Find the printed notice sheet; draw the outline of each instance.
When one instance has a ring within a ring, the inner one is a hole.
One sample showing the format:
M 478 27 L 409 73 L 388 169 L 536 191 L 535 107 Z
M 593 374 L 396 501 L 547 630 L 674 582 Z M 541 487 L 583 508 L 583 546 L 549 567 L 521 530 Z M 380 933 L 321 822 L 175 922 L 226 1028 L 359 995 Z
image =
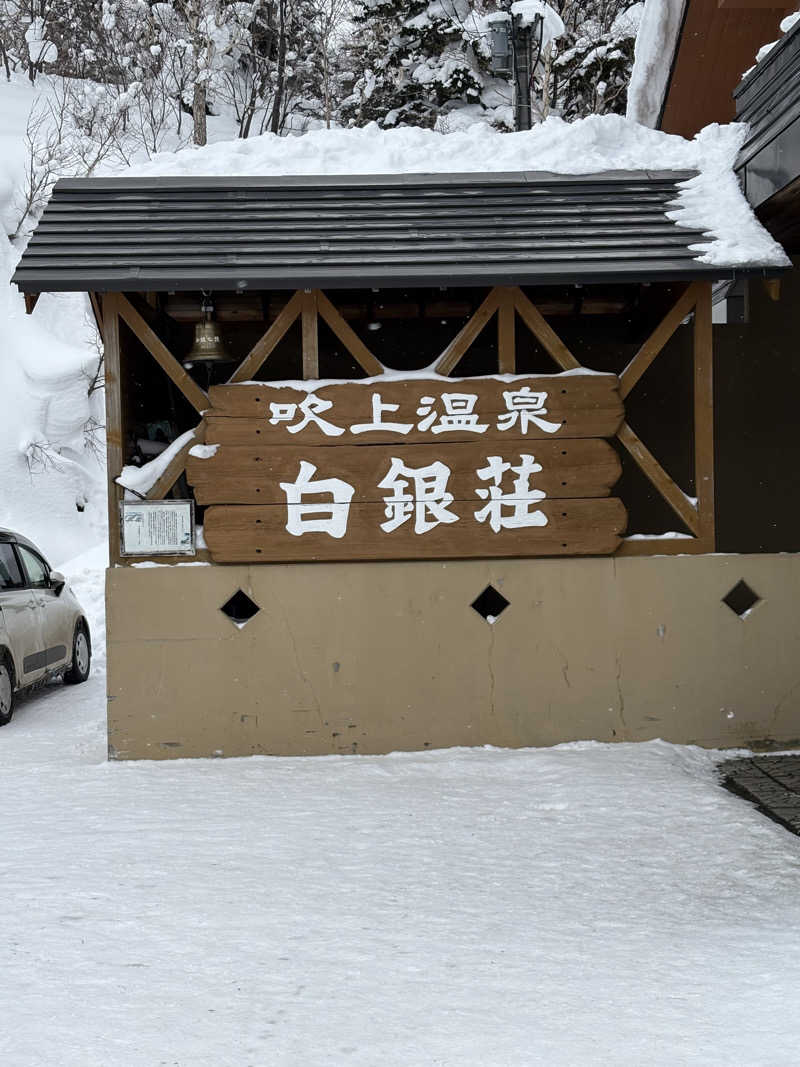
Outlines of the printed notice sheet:
M 122 502 L 121 555 L 139 555 L 180 554 L 195 555 L 193 501 L 175 500 L 160 500 L 149 502 Z

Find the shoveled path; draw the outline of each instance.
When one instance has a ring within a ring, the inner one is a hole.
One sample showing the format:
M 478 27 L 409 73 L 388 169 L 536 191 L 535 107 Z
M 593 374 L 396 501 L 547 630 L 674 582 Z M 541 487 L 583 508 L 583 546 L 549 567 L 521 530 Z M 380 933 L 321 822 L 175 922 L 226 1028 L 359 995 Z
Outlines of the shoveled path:
M 762 812 L 800 836 L 800 752 L 789 755 L 757 756 L 726 761 L 719 765 L 725 783 L 731 790 L 757 804 Z

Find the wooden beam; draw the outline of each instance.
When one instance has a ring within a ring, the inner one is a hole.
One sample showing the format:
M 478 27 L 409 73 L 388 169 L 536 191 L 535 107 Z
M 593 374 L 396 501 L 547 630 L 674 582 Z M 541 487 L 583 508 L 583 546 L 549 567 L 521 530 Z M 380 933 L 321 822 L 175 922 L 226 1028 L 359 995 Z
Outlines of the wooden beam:
M 516 310 L 530 330 L 555 362 L 564 370 L 578 368 L 580 364 L 549 325 L 535 306 L 519 287 L 512 287 Z
M 276 319 L 265 333 L 253 347 L 250 352 L 229 379 L 229 384 L 233 384 L 251 380 L 260 370 L 264 363 L 301 313 L 303 304 L 303 292 L 296 291 L 278 315 Z
M 500 290 L 500 302 L 498 312 L 498 368 L 501 373 L 515 373 L 516 367 L 515 320 L 515 306 L 513 293 L 509 288 L 505 287 Z
M 627 423 L 624 423 L 617 433 L 617 437 L 630 454 L 638 466 L 651 482 L 665 500 L 694 535 L 699 534 L 699 518 L 697 512 L 686 495 L 666 472 Z
M 493 288 L 472 316 L 442 353 L 436 364 L 435 369 L 438 374 L 449 375 L 498 309 L 499 305 L 498 288 Z
M 620 376 L 620 392 L 623 399 L 627 396 L 667 343 L 677 328 L 692 311 L 702 290 L 701 283 L 692 282 L 631 360 Z
M 373 376 L 384 374 L 384 367 L 377 359 L 348 324 L 338 310 L 321 290 L 316 290 L 317 309 L 322 318 L 337 337 L 368 375 Z
M 781 287 L 781 279 L 777 278 L 773 279 L 764 279 L 763 282 L 764 287 L 770 299 L 774 302 L 780 301 Z
M 168 565 L 177 565 L 191 563 L 212 563 L 212 557 L 209 549 L 197 548 L 194 555 L 183 554 L 179 555 L 144 555 L 133 557 L 127 556 L 122 559 L 122 565 L 127 566 L 144 563 L 155 563 L 161 566 Z
M 111 567 L 120 563 L 120 518 L 119 507 L 123 492 L 116 482 L 124 463 L 124 432 L 121 397 L 121 359 L 118 308 L 119 296 L 112 293 L 104 296 L 102 308 L 104 327 L 105 386 L 107 467 L 109 552 L 109 562 Z
M 695 312 L 694 331 L 694 426 L 695 482 L 698 504 L 697 508 L 700 522 L 699 533 L 708 552 L 715 551 L 714 435 L 713 362 L 712 293 L 711 283 L 703 283 L 700 288 Z
M 119 316 L 123 319 L 136 336 L 194 408 L 200 414 L 209 407 L 208 396 L 191 377 L 140 314 L 123 294 L 116 294 L 116 305 Z
M 103 314 L 102 307 L 99 295 L 95 292 L 89 292 L 88 296 L 97 328 L 101 341 L 104 341 L 103 320 Z
M 637 557 L 659 555 L 671 556 L 676 555 L 701 554 L 707 551 L 702 541 L 696 537 L 690 536 L 675 538 L 667 538 L 655 536 L 624 539 L 614 555 L 618 556 Z
M 37 293 L 26 292 L 23 294 L 25 305 L 27 315 L 31 315 L 33 312 L 41 294 Z
M 193 438 L 186 442 L 170 462 L 158 479 L 146 494 L 147 500 L 155 500 L 164 499 L 171 490 L 180 476 L 185 472 L 189 457 L 189 451 L 194 445 L 203 443 L 205 439 L 205 422 L 201 421 L 195 429 Z
M 337 302 L 336 308 L 347 322 L 372 318 L 382 322 L 395 320 L 469 318 L 473 309 L 468 300 L 434 300 L 429 302 L 414 299 L 407 302 Z M 584 316 L 621 314 L 629 308 L 631 302 L 623 300 L 585 298 L 580 306 L 579 315 Z M 536 306 L 545 317 L 575 316 L 575 301 L 558 300 L 544 296 L 536 301 Z M 177 321 L 195 323 L 200 317 L 198 305 L 185 300 L 179 305 L 172 305 L 171 299 L 166 308 L 167 313 Z M 230 311 L 224 314 L 225 305 L 220 302 L 219 296 L 215 295 L 215 313 L 218 322 L 255 321 L 257 317 L 243 314 L 237 317 Z M 273 297 L 267 303 L 266 310 L 260 313 L 258 321 L 273 321 L 285 305 Z

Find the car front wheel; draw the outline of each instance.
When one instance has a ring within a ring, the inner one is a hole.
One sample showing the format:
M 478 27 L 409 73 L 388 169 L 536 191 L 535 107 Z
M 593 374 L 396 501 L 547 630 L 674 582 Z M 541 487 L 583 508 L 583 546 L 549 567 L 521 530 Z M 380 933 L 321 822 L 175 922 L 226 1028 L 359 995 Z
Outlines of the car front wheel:
M 65 682 L 69 684 L 78 684 L 86 681 L 89 676 L 90 670 L 91 652 L 88 631 L 83 623 L 79 623 L 75 631 L 73 642 L 73 652 L 71 664 L 64 676 Z
M 0 657 L 0 726 L 7 724 L 11 719 L 13 713 L 14 701 L 14 696 L 13 677 L 7 659 Z

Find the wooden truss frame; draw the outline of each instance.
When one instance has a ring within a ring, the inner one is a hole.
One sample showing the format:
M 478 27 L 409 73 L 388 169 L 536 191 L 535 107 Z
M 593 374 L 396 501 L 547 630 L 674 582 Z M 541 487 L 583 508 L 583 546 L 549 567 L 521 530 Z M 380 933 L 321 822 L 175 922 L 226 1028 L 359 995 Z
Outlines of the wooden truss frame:
M 665 501 L 693 535 L 674 539 L 655 536 L 624 540 L 618 555 L 701 553 L 714 551 L 714 474 L 711 283 L 697 282 L 691 283 L 620 375 L 620 393 L 624 400 L 667 343 L 679 325 L 694 312 L 694 423 L 696 500 L 687 496 L 667 473 L 626 421 L 620 426 L 617 438 Z M 186 468 L 190 447 L 205 440 L 204 413 L 210 406 L 208 395 L 193 379 L 152 328 L 133 300 L 121 293 L 89 294 L 104 342 L 105 360 L 110 556 L 111 564 L 120 563 L 119 506 L 125 489 L 117 482 L 124 463 L 121 387 L 120 320 L 126 324 L 200 416 L 192 438 L 179 451 L 145 497 L 152 500 L 164 499 Z M 292 325 L 300 319 L 302 334 L 303 379 L 319 378 L 318 325 L 320 316 L 369 377 L 385 373 L 382 365 L 321 290 L 297 290 L 230 377 L 227 384 L 244 382 L 254 378 Z M 488 323 L 497 315 L 499 373 L 516 373 L 516 319 L 517 315 L 561 370 L 573 370 L 582 366 L 519 287 L 494 287 L 435 362 L 436 373 L 449 376 Z M 208 553 L 199 549 L 196 560 L 210 559 Z M 182 558 L 158 557 L 163 562 L 179 562 Z
M 625 539 L 616 555 L 637 555 L 699 553 L 713 552 L 715 547 L 714 483 L 712 303 L 711 283 L 696 282 L 689 285 L 620 375 L 620 393 L 623 401 L 666 345 L 680 324 L 694 313 L 694 432 L 696 498 L 690 498 L 668 474 L 627 422 L 623 422 L 616 437 L 664 500 L 690 531 L 690 537 L 666 538 L 655 535 Z M 502 373 L 516 373 L 515 319 L 517 314 L 561 370 L 570 370 L 582 366 L 519 287 L 497 287 L 492 289 L 478 309 L 444 351 L 436 364 L 437 373 L 451 374 L 462 357 L 496 313 L 498 328 L 498 370 Z

